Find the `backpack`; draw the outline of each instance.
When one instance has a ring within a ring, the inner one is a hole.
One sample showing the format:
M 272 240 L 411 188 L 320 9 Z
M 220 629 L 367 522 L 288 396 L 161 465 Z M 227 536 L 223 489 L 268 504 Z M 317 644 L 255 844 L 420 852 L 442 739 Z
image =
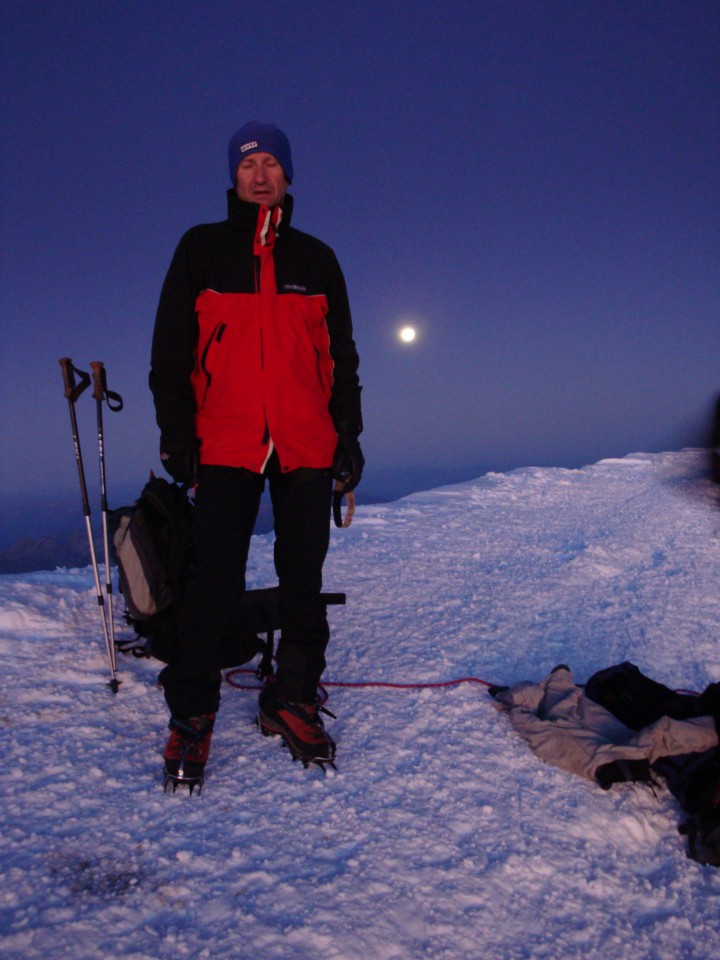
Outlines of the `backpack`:
M 114 514 L 117 524 L 114 540 L 121 592 L 126 605 L 125 620 L 145 643 L 133 641 L 119 645 L 122 652 L 132 651 L 137 656 L 153 655 L 167 662 L 171 657 L 177 634 L 177 612 L 186 582 L 192 571 L 192 523 L 193 505 L 182 488 L 163 479 L 152 476 L 131 508 L 122 508 Z

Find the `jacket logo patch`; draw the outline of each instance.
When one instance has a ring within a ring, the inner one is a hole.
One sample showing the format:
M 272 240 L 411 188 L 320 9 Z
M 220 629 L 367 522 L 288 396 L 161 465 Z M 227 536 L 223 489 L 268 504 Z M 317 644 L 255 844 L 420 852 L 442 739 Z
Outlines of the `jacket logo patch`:
M 295 284 L 284 284 L 282 289 L 289 291 L 293 291 L 303 293 L 307 293 L 307 287 Z

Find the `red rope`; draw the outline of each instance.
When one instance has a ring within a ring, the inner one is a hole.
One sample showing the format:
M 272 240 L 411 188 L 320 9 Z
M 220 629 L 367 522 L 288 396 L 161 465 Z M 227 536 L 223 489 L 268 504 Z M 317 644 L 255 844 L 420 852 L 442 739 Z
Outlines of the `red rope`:
M 463 683 L 475 683 L 490 687 L 494 684 L 479 678 L 473 677 L 463 677 L 446 681 L 430 682 L 402 683 L 386 682 L 380 681 L 354 682 L 328 681 L 323 683 L 324 686 L 333 687 L 347 687 L 351 688 L 374 687 L 381 687 L 397 689 L 412 689 L 439 688 L 453 686 Z
M 446 681 L 430 682 L 400 683 L 380 681 L 362 681 L 354 682 L 332 681 L 325 681 L 318 687 L 322 694 L 321 700 L 323 704 L 328 698 L 326 687 L 343 688 L 379 688 L 402 689 L 417 689 L 440 688 L 454 686 L 464 683 L 475 683 L 490 687 L 494 684 L 476 677 L 464 677 Z M 263 689 L 262 685 L 249 685 L 236 682 L 234 678 L 235 674 L 249 674 L 255 676 L 255 671 L 249 668 L 238 668 L 230 669 L 225 675 L 225 679 L 233 688 L 247 690 L 259 690 Z

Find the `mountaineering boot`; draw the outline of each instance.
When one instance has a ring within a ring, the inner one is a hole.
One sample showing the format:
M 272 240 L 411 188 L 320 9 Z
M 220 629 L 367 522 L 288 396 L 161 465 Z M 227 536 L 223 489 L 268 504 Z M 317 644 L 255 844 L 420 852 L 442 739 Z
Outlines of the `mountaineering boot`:
M 188 785 L 190 794 L 197 785 L 199 793 L 202 788 L 204 769 L 208 757 L 212 732 L 215 720 L 215 713 L 186 718 L 172 716 L 169 723 L 170 735 L 163 754 L 165 765 L 165 791 L 171 784 L 174 793 L 178 785 Z
M 301 760 L 306 766 L 310 763 L 334 766 L 335 743 L 325 730 L 320 712 L 333 715 L 316 704 L 299 704 L 280 698 L 272 690 L 264 689 L 259 697 L 258 723 L 263 735 L 280 735 L 290 750 L 294 758 Z

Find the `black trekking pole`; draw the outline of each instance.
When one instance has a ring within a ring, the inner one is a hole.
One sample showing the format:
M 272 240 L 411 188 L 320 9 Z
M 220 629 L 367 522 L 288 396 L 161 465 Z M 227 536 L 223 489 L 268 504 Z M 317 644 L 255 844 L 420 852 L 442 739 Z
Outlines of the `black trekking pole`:
M 109 640 L 114 659 L 116 649 L 113 606 L 113 594 L 108 525 L 108 512 L 105 454 L 102 405 L 105 400 L 111 412 L 120 412 L 124 406 L 121 395 L 107 389 L 106 369 L 101 361 L 90 362 L 93 382 L 93 397 L 96 401 L 100 488 L 101 492 L 101 506 L 107 605 L 107 620 L 109 628 Z
M 100 608 L 102 625 L 111 677 L 109 685 L 115 694 L 118 690 L 120 682 L 117 678 L 115 651 L 110 642 L 105 605 L 100 583 L 99 573 L 92 533 L 90 518 L 90 509 L 85 478 L 75 406 L 77 400 L 90 383 L 90 375 L 74 367 L 70 358 L 61 358 L 59 362 L 62 372 L 65 394 L 69 407 L 76 463 L 78 471 L 83 507 L 98 604 Z M 76 373 L 81 381 L 76 384 L 75 377 Z

